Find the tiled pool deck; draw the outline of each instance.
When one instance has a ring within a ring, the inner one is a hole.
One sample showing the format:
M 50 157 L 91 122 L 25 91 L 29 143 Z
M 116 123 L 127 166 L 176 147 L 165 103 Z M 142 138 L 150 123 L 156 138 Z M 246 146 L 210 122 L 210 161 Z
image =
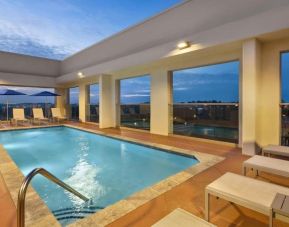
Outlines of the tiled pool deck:
M 161 136 L 129 130 L 110 129 L 100 130 L 94 125 L 78 123 L 68 123 L 72 127 L 80 127 L 93 132 L 99 132 L 109 136 L 144 143 L 151 146 L 161 147 L 161 148 L 194 155 L 201 161 L 201 163 L 164 180 L 113 205 L 104 210 L 72 224 L 69 226 L 102 226 L 107 225 L 112 227 L 129 226 L 150 226 L 169 213 L 176 208 L 180 207 L 200 217 L 204 218 L 204 190 L 205 186 L 226 172 L 230 171 L 241 174 L 241 163 L 249 157 L 241 155 L 240 149 L 230 146 L 177 137 L 173 136 Z M 268 220 L 265 216 L 241 207 L 233 205 L 224 201 L 212 199 L 212 206 L 211 221 L 219 226 L 242 226 L 251 227 L 267 226 Z M 31 187 L 28 194 L 26 219 L 28 226 L 60 226 L 42 201 Z M 18 190 L 19 184 L 23 176 L 18 169 L 12 163 L 4 149 L 0 149 L 0 170 L 10 191 L 14 187 L 12 191 L 12 197 L 15 203 Z M 287 179 L 269 175 L 261 174 L 261 179 L 289 186 L 289 183 Z M 289 225 L 276 221 L 276 226 L 284 227 Z M 34 211 L 41 211 L 36 215 Z

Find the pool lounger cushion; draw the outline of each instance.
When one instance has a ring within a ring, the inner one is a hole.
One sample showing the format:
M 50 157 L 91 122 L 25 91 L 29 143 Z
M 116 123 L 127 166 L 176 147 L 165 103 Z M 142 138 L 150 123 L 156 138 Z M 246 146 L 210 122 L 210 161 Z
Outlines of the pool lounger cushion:
M 246 171 L 251 168 L 257 171 L 262 171 L 281 176 L 285 177 L 289 177 L 289 161 L 278 159 L 263 156 L 257 155 L 256 155 L 243 162 L 243 175 L 246 175 Z
M 151 226 L 154 227 L 216 227 L 216 225 L 210 223 L 186 211 L 182 209 L 178 208 L 176 209 L 166 216 L 153 225 Z
M 262 154 L 264 155 L 268 154 L 269 155 L 277 155 L 287 157 L 289 157 L 289 147 L 276 145 L 269 145 L 265 147 L 262 150 Z
M 255 211 L 259 212 L 270 217 L 271 217 L 271 205 L 277 193 L 289 195 L 289 188 L 274 184 L 254 179 L 240 175 L 228 172 L 207 186 L 205 192 L 205 219 L 209 222 L 209 215 L 210 209 L 209 205 L 210 195 L 218 197 L 228 201 Z M 270 219 L 270 225 L 272 222 Z

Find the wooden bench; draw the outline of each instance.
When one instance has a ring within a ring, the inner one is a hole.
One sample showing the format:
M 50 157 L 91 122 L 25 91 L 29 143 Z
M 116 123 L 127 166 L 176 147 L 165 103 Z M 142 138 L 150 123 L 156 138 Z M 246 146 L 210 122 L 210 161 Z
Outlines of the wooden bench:
M 289 188 L 274 184 L 258 180 L 233 173 L 228 172 L 222 176 L 211 183 L 206 187 L 205 194 L 205 219 L 209 222 L 210 204 L 210 196 L 215 196 L 233 203 L 247 208 L 263 214 L 269 216 L 269 218 L 272 218 L 272 208 L 271 206 L 277 193 L 289 195 Z M 272 226 L 272 219 L 269 220 L 270 227 Z M 277 215 L 276 218 L 279 219 Z
M 272 223 L 271 224 L 273 227 L 273 218 L 277 218 L 284 221 L 285 222 L 289 223 L 289 196 L 278 193 L 277 194 L 272 204 L 272 210 L 270 219 Z
M 258 172 L 261 171 L 285 177 L 289 177 L 289 161 L 273 158 L 257 155 L 256 155 L 243 162 L 243 175 L 246 175 L 247 169 L 252 169 L 256 171 L 258 176 Z
M 289 147 L 285 146 L 275 145 L 267 145 L 269 146 L 265 146 L 262 150 L 262 155 L 265 156 L 266 154 L 270 156 L 272 155 L 276 155 L 280 156 L 289 157 Z

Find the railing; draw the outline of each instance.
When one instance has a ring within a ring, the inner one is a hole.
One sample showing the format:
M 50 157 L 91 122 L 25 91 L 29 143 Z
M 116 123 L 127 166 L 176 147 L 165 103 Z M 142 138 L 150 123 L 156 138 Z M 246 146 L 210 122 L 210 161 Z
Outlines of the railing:
M 173 119 L 173 133 L 175 134 L 217 140 L 238 143 L 238 127 L 239 123 L 238 118 L 239 113 L 238 103 L 177 103 L 172 105 L 171 104 L 171 108 Z
M 55 183 L 68 191 L 81 199 L 85 201 L 86 201 L 90 200 L 84 196 L 68 185 L 50 173 L 46 170 L 42 168 L 37 168 L 33 170 L 25 177 L 25 178 L 21 186 L 18 194 L 17 215 L 17 226 L 20 227 L 24 227 L 25 225 L 25 202 L 26 192 L 29 185 L 29 184 L 35 175 L 40 174 Z
M 288 146 L 289 146 L 289 103 L 282 103 L 281 105 L 280 103 L 281 111 L 281 145 Z
M 88 116 L 86 117 L 87 121 L 92 122 L 99 123 L 99 104 L 91 104 L 87 106 L 88 110 Z
M 150 129 L 150 104 L 123 104 L 121 105 L 120 106 L 120 120 L 121 126 L 123 126 L 133 128 L 148 130 Z

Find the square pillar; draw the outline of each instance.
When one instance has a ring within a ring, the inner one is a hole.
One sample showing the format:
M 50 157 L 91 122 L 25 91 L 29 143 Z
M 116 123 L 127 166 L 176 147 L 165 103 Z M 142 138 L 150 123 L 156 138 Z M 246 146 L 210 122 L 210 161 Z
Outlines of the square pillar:
M 67 110 L 66 106 L 67 108 L 68 98 L 68 89 L 66 88 L 55 88 L 55 93 L 59 94 L 61 96 L 57 96 L 56 99 L 56 105 L 55 105 L 58 109 L 59 107 L 61 112 L 64 116 L 68 116 L 67 114 Z
M 241 135 L 240 140 L 242 148 L 242 153 L 248 155 L 254 155 L 259 152 L 259 149 L 257 141 L 257 113 L 258 109 L 257 107 L 258 85 L 258 78 L 260 74 L 261 68 L 261 46 L 259 42 L 255 39 L 251 39 L 243 43 L 242 64 L 241 89 L 241 100 L 240 104 L 241 109 L 240 113 L 241 125 Z
M 164 135 L 168 135 L 171 131 L 172 123 L 172 105 L 171 107 L 172 101 L 172 79 L 171 73 L 165 70 L 157 70 L 151 73 L 151 115 L 150 132 L 154 134 Z
M 86 122 L 86 116 L 88 112 L 88 94 L 87 85 L 83 84 L 79 86 L 79 121 L 82 122 Z
M 116 107 L 118 102 L 116 92 L 117 83 L 111 75 L 101 75 L 99 79 L 99 86 L 100 90 L 99 101 L 99 127 L 101 128 L 105 128 L 116 127 L 117 119 L 117 109 Z

